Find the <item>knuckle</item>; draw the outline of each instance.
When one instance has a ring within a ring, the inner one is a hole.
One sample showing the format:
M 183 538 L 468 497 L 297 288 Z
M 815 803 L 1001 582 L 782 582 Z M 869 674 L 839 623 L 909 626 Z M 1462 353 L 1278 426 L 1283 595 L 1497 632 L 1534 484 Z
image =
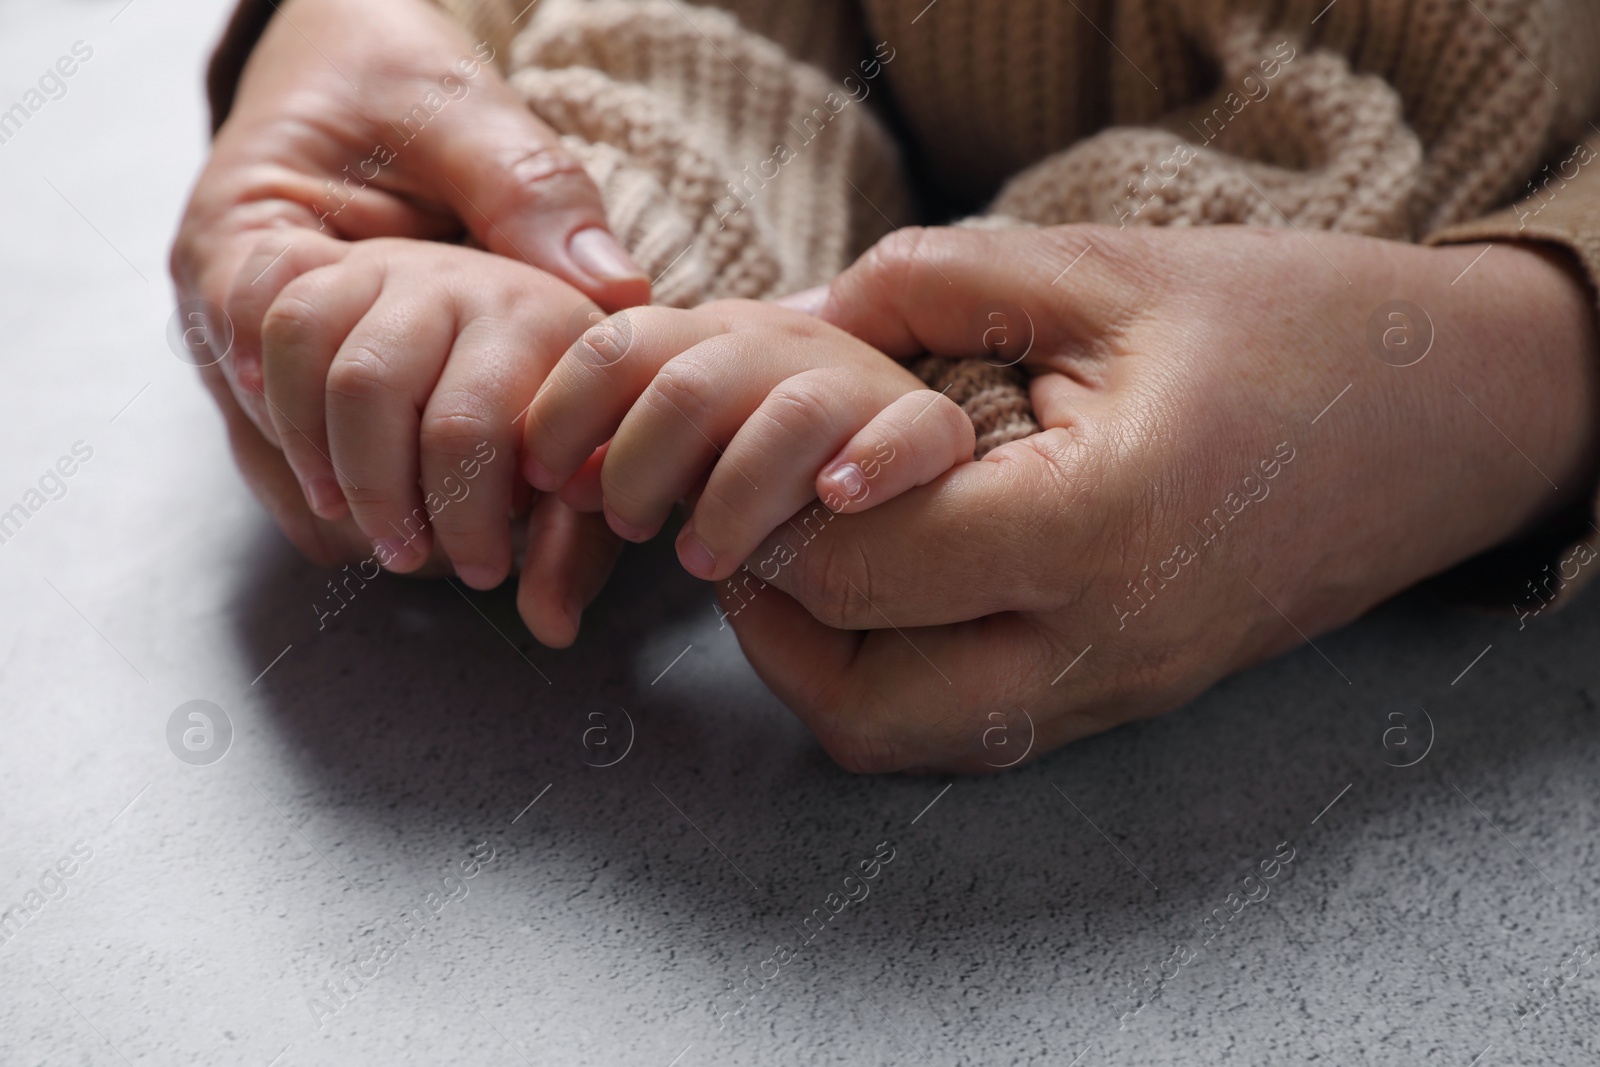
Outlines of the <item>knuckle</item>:
M 483 444 L 491 440 L 494 428 L 490 418 L 484 414 L 481 401 L 469 395 L 452 395 L 444 398 L 442 402 L 437 398 L 424 415 L 419 431 L 419 444 L 424 452 L 450 458 L 464 457 L 476 454 Z
M 752 310 L 752 304 L 763 310 L 771 310 L 769 306 L 743 298 L 723 297 L 704 302 L 685 312 L 689 315 L 708 320 L 714 323 L 723 323 L 729 320 L 743 318 Z
M 572 348 L 587 364 L 598 367 L 608 367 L 614 365 L 627 355 L 633 339 L 633 326 L 624 312 L 604 319 L 585 329 Z
M 327 391 L 330 396 L 357 403 L 370 401 L 390 392 L 392 374 L 383 355 L 365 343 L 349 343 L 339 352 L 328 372 Z
M 1032 498 L 1051 501 L 1077 501 L 1092 484 L 1092 471 L 1085 462 L 1084 449 L 1065 430 L 1051 429 L 1013 441 L 994 453 L 994 460 L 1032 482 Z
M 864 629 L 869 627 L 874 616 L 870 569 L 865 553 L 857 546 L 840 547 L 839 541 L 825 541 L 821 544 L 812 543 L 799 557 L 802 561 L 797 579 L 798 595 L 801 602 L 818 621 L 836 629 Z
M 1139 227 L 1120 229 L 1099 223 L 1066 223 L 1029 230 L 1047 264 L 1064 258 L 1069 261 L 1092 246 L 1095 253 L 1094 257 L 1085 257 L 1084 267 L 1094 270 L 1132 265 L 1130 253 L 1144 242 Z
M 661 367 L 647 389 L 646 394 L 670 406 L 697 428 L 703 427 L 715 409 L 716 382 L 706 365 L 694 360 L 680 358 L 671 360 Z
M 803 375 L 781 382 L 757 411 L 781 434 L 795 442 L 812 442 L 828 439 L 836 429 L 830 412 L 828 391 L 816 378 Z
M 305 344 L 317 331 L 321 318 L 317 305 L 303 287 L 292 287 L 280 293 L 264 314 L 261 325 L 261 336 L 265 353 L 279 352 Z
M 929 229 L 919 226 L 907 226 L 893 231 L 878 240 L 867 254 L 869 260 L 880 267 L 889 268 L 916 262 L 929 238 Z
M 919 226 L 909 226 L 894 231 L 879 240 L 861 259 L 858 268 L 886 290 L 901 296 L 907 295 L 914 286 L 917 270 L 927 262 L 927 250 L 930 243 L 930 230 Z
M 1106 291 L 1108 320 L 1101 328 L 1111 334 L 1142 317 L 1172 283 L 1172 262 L 1168 244 L 1152 244 L 1150 228 L 1136 226 L 1121 230 L 1100 224 L 1073 223 L 1043 228 L 1029 232 L 1039 251 L 1027 261 L 1040 272 L 1032 279 L 1042 286 L 1048 286 L 1056 266 L 1082 260 L 1072 271 L 1081 286 L 1095 283 Z M 1192 278 L 1196 272 L 1187 270 L 1184 275 Z
M 1129 504 L 1144 499 L 1143 482 L 1130 492 L 1117 473 L 1126 465 L 1117 463 L 1123 450 L 1092 445 L 1065 429 L 1053 428 L 1001 446 L 989 455 L 1013 480 L 1007 496 L 1019 503 L 1011 525 L 1044 543 L 1073 547 L 1071 551 L 1057 553 L 1032 561 L 1034 578 L 1029 584 L 1037 592 L 1083 589 L 1084 577 L 1112 564 L 1108 561 L 1125 558 L 1129 548 L 1119 540 L 1149 521 Z M 995 559 L 1005 558 L 1005 553 L 996 550 Z
M 369 277 L 385 280 L 392 278 L 408 279 L 411 275 L 420 273 L 429 279 L 437 278 L 441 272 L 455 267 L 454 261 L 460 250 L 448 245 L 441 245 L 437 251 L 423 251 L 414 240 L 378 236 L 357 241 L 343 251 L 338 261 L 316 269 L 326 274 L 337 271 L 346 279 Z
M 540 199 L 573 199 L 590 196 L 594 190 L 588 174 L 576 158 L 556 142 L 531 148 L 506 159 L 502 192 L 508 199 L 532 195 Z
M 903 450 L 908 456 L 914 469 L 925 471 L 948 466 L 953 460 L 953 453 L 970 460 L 975 446 L 976 434 L 972 420 L 962 409 L 947 398 L 937 398 L 937 414 L 929 413 L 930 425 L 925 433 L 919 433 L 913 426 L 893 426 L 885 437 L 892 449 Z

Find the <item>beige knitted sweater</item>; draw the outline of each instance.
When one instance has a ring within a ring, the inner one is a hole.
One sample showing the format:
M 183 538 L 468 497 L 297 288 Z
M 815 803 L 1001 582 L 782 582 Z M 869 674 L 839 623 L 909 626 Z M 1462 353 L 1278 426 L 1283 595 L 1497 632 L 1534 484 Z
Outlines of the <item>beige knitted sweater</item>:
M 497 55 L 531 108 L 562 135 L 599 184 L 615 231 L 654 278 L 658 302 L 687 306 L 713 297 L 769 297 L 825 282 L 893 226 L 966 217 L 976 225 L 1042 225 L 1089 221 L 1120 225 L 1243 223 L 1338 230 L 1404 240 L 1547 239 L 1570 247 L 1594 279 L 1600 272 L 1600 130 L 1600 0 L 821 0 L 536 0 L 437 0 Z M 979 361 L 926 361 L 917 369 L 968 407 L 984 449 L 1034 429 L 1020 381 Z M 212 66 L 210 88 L 219 123 L 248 50 L 272 13 L 271 0 L 244 0 Z

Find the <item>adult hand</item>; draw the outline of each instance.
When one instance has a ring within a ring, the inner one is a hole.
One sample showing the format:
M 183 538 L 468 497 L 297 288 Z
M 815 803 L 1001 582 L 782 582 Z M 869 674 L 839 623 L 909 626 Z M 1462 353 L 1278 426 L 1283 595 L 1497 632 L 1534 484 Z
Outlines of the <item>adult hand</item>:
M 474 43 L 443 13 L 423 0 L 284 0 L 243 70 L 235 103 L 194 190 L 172 252 L 171 267 L 180 301 L 202 300 L 227 312 L 233 331 L 232 352 L 205 372 L 208 387 L 223 412 L 236 459 L 247 480 L 298 548 L 320 563 L 365 556 L 371 549 L 348 521 L 328 523 L 312 515 L 278 449 L 261 390 L 260 327 L 262 315 L 285 282 L 331 259 L 327 237 L 350 239 L 381 236 L 452 238 L 465 231 L 492 251 L 526 260 L 568 281 L 607 310 L 648 301 L 649 282 L 608 231 L 598 191 L 550 130 L 534 118 L 494 69 L 489 46 Z M 576 579 L 584 588 L 595 584 L 590 574 Z
M 1551 255 L 1524 246 L 1474 247 L 1423 248 L 1363 238 L 1238 227 L 1124 231 L 1080 226 L 1040 230 L 931 229 L 894 234 L 833 282 L 819 313 L 896 358 L 923 352 L 1011 360 L 1023 352 L 1041 432 L 860 515 L 800 514 L 718 590 L 722 607 L 756 670 L 847 769 L 987 771 L 1121 722 L 1170 710 L 1224 676 L 1340 625 L 1408 586 L 1523 532 L 1590 487 L 1600 411 L 1595 318 L 1584 284 Z M 1331 663 L 1328 684 L 1348 684 Z

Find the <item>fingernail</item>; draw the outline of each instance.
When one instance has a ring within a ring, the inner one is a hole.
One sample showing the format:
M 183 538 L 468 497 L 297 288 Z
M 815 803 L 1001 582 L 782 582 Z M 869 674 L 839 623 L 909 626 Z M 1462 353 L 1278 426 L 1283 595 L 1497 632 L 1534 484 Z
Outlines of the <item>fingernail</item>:
M 377 538 L 372 541 L 375 556 L 381 566 L 388 567 L 404 561 L 407 551 L 406 545 L 402 542 L 389 538 Z
M 716 556 L 686 527 L 680 535 L 676 546 L 680 561 L 691 574 L 702 579 L 709 580 L 716 566 Z
M 865 494 L 867 487 L 866 479 L 860 465 L 848 462 L 829 467 L 820 474 L 819 479 L 831 485 L 849 501 L 855 501 Z
M 577 231 L 568 241 L 569 256 L 586 272 L 599 279 L 610 281 L 630 280 L 647 277 L 634 259 L 613 235 L 598 226 Z
M 812 315 L 819 315 L 826 303 L 830 286 L 824 285 L 793 293 L 776 299 L 772 302 L 778 305 Z
M 341 507 L 345 499 L 341 489 L 335 480 L 325 477 L 315 477 L 305 484 L 304 490 L 311 510 L 320 517 L 328 518 Z
M 555 474 L 530 456 L 525 459 L 523 470 L 525 479 L 536 489 L 545 492 L 553 492 L 561 487 L 561 483 Z
M 483 565 L 469 565 L 461 565 L 456 568 L 457 577 L 463 582 L 474 589 L 486 591 L 497 587 L 501 580 L 500 573 L 493 568 Z
M 609 506 L 604 506 L 603 511 L 608 524 L 613 531 L 626 540 L 634 542 L 642 542 L 647 540 L 652 536 L 653 531 L 627 522 L 616 516 Z

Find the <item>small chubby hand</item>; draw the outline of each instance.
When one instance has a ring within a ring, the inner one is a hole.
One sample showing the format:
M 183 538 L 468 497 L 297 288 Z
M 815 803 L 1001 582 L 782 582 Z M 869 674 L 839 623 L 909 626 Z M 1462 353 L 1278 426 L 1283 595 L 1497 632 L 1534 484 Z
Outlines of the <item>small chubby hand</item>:
M 693 508 L 676 542 L 680 560 L 688 571 L 709 581 L 729 577 L 775 526 L 818 497 L 832 513 L 860 512 L 883 503 L 973 457 L 973 424 L 955 402 L 927 388 L 903 366 L 857 338 L 812 316 L 770 304 L 737 300 L 710 303 L 690 311 L 661 308 L 630 309 L 589 328 L 554 367 L 533 403 L 526 422 L 525 475 L 537 489 L 560 492 L 575 508 L 602 509 L 611 528 L 627 540 L 644 541 L 658 533 L 676 502 L 693 496 Z
M 594 305 L 575 289 L 543 271 L 492 253 L 418 240 L 372 239 L 351 244 L 330 241 L 327 254 L 339 257 L 286 283 L 263 315 L 264 398 L 283 450 L 313 513 L 327 522 L 352 517 L 387 569 L 401 574 L 421 569 L 435 547 L 467 585 L 486 590 L 504 581 L 513 562 L 508 516 L 525 509 L 529 495 L 517 469 L 523 414 L 541 382 L 571 340 L 571 322 Z
M 236 462 L 250 486 L 297 548 L 317 562 L 355 561 L 371 555 L 370 537 L 354 521 L 322 519 L 307 505 L 264 396 L 261 323 L 285 282 L 339 257 L 331 241 L 386 237 L 452 240 L 466 233 L 490 251 L 539 266 L 609 311 L 649 300 L 649 281 L 609 231 L 598 189 L 551 129 L 535 118 L 498 71 L 493 46 L 470 38 L 442 9 L 426 0 L 282 0 L 256 43 L 184 213 L 171 253 L 171 271 L 181 302 L 203 302 L 231 324 L 232 348 L 202 370 L 205 382 L 225 421 Z M 585 571 L 577 585 L 594 586 L 595 576 Z M 593 565 L 574 559 L 570 571 Z

